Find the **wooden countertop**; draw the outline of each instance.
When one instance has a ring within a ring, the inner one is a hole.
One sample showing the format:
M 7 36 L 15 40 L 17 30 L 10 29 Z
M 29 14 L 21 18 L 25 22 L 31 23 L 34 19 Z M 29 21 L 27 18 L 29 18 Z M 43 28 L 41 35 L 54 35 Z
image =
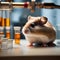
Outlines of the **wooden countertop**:
M 24 57 L 24 56 L 26 57 L 29 56 L 27 57 L 31 56 L 60 56 L 60 47 L 46 47 L 40 48 L 42 47 L 37 48 L 31 47 L 27 47 L 28 41 L 24 40 L 19 41 L 22 43 L 19 45 L 13 44 L 13 48 L 4 50 L 0 50 L 0 58 L 5 57 Z M 60 40 L 57 40 L 53 43 L 58 43 L 56 42 Z M 59 44 L 59 46 L 60 46 L 60 45 Z M 40 58 L 41 57 L 39 57 L 39 58 Z

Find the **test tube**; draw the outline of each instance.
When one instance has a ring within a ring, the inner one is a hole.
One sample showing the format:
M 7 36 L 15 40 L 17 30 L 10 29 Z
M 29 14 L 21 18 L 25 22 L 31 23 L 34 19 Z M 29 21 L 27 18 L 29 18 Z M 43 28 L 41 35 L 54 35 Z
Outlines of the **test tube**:
M 7 10 L 6 13 L 6 27 L 9 26 L 10 26 L 10 10 Z
M 21 27 L 14 27 L 14 34 L 15 44 L 20 44 L 20 36 L 21 38 L 20 31 Z
M 10 27 L 6 27 L 6 38 L 10 39 Z
M 6 10 L 3 10 L 2 13 L 2 27 L 5 27 L 6 25 Z

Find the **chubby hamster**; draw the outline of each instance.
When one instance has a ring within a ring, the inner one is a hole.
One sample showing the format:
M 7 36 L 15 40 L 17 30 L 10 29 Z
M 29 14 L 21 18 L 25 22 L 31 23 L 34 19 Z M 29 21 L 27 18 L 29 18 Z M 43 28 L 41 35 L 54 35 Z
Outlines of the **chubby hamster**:
M 34 45 L 32 44 L 36 42 L 41 42 L 45 44 L 46 43 L 53 42 L 56 38 L 56 31 L 53 25 L 49 22 L 47 17 L 41 16 L 42 17 L 37 16 L 39 17 L 28 16 L 28 20 L 24 26 L 22 30 L 23 33 L 26 39 L 27 40 L 31 43 L 30 44 Z

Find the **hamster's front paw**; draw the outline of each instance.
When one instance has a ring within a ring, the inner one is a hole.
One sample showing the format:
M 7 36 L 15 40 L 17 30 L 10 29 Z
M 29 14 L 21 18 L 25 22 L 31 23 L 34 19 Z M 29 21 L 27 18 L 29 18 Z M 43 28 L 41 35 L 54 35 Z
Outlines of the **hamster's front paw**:
M 33 47 L 33 43 L 29 43 L 27 46 L 29 47 Z
M 27 30 L 23 31 L 27 34 L 29 31 L 30 30 Z

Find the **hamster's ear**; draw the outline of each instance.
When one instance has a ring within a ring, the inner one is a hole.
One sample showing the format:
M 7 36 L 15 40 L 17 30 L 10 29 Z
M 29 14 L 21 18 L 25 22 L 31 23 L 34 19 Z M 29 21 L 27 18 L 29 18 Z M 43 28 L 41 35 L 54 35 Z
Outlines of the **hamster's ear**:
M 32 16 L 29 15 L 28 18 L 28 22 L 30 20 Z
M 41 20 L 43 23 L 44 24 L 46 24 L 48 20 L 48 18 L 43 16 L 42 15 Z

